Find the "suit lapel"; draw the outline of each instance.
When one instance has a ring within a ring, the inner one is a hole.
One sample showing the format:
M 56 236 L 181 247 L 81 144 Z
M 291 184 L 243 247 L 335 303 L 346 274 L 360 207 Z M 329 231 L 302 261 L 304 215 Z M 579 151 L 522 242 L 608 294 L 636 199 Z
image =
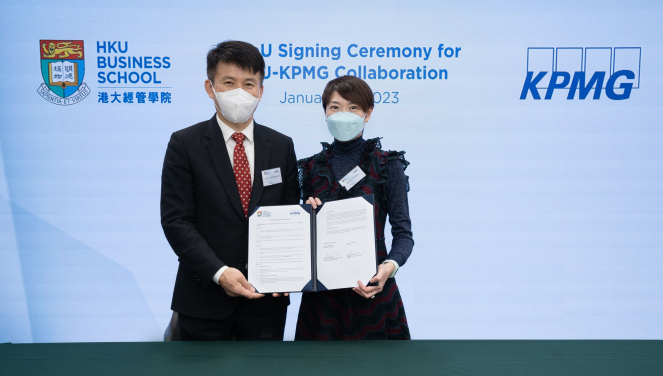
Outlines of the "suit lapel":
M 263 131 L 263 127 L 255 122 L 254 127 L 254 164 L 253 179 L 254 179 L 248 211 L 249 216 L 252 214 L 260 199 L 264 189 L 261 171 L 269 169 L 270 151 L 269 143 Z
M 216 171 L 224 190 L 236 211 L 244 219 L 244 213 L 241 205 L 241 201 L 234 173 L 223 135 L 215 116 L 209 122 L 209 126 L 205 137 L 209 139 L 206 145 Z

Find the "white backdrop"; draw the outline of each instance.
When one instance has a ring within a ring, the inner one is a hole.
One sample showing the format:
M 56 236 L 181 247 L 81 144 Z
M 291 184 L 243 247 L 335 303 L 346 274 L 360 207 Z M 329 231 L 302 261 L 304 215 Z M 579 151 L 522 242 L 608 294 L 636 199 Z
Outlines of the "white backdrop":
M 663 6 L 654 0 L 624 4 L 603 1 L 505 2 L 473 1 L 458 5 L 429 1 L 246 2 L 125 1 L 73 2 L 10 1 L 0 4 L 0 76 L 3 87 L 0 98 L 0 342 L 121 341 L 159 341 L 168 322 L 177 260 L 164 237 L 159 222 L 160 172 L 170 133 L 211 117 L 215 109 L 204 91 L 206 53 L 214 44 L 227 39 L 245 40 L 264 50 L 270 73 L 255 120 L 293 137 L 298 158 L 320 151 L 319 141 L 331 141 L 319 103 L 287 103 L 289 94 L 311 101 L 335 75 L 361 66 L 378 99 L 388 94 L 392 103 L 378 103 L 364 136 L 382 138 L 383 148 L 407 151 L 411 189 L 409 197 L 415 244 L 413 254 L 397 275 L 413 339 L 663 338 L 663 147 L 661 87 Z M 41 40 L 84 41 L 84 81 L 90 93 L 73 105 L 58 105 L 45 100 L 37 90 L 44 83 L 40 62 Z M 599 99 L 592 99 L 596 90 L 568 99 L 570 83 L 552 91 L 552 99 L 544 99 L 552 72 L 585 72 L 587 83 L 595 72 L 606 72 Z M 634 78 L 621 77 L 615 85 L 633 84 L 629 97 L 618 101 L 608 97 L 607 79 L 618 70 L 631 70 Z M 111 68 L 99 62 L 126 56 L 143 58 L 143 67 Z M 538 84 L 539 100 L 529 90 L 521 100 L 528 73 L 548 72 Z M 330 47 L 330 57 L 297 57 L 295 47 Z M 292 339 L 300 298 L 295 293 L 288 315 L 286 338 Z M 169 67 L 146 68 L 145 57 L 168 57 Z M 400 48 L 401 57 L 378 57 L 379 48 Z M 127 75 L 126 83 L 100 82 L 100 71 L 105 76 Z M 370 79 L 370 69 L 385 69 L 387 78 Z M 416 47 L 430 51 L 428 58 L 407 54 Z M 293 47 L 293 56 L 278 56 L 281 44 Z M 445 78 L 417 77 L 426 68 Z M 373 57 L 359 55 L 361 47 L 375 48 Z M 129 82 L 147 71 L 151 82 Z M 315 66 L 316 76 L 302 75 Z M 145 103 L 138 103 L 139 93 L 145 93 Z M 123 103 L 129 92 L 134 103 Z M 388 76 L 396 68 L 397 79 Z

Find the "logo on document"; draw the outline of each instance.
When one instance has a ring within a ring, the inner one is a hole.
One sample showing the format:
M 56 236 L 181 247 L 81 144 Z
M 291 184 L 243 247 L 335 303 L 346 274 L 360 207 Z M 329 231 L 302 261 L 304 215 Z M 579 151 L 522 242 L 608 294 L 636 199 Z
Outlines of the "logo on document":
M 72 105 L 78 103 L 88 96 L 90 89 L 83 81 L 85 71 L 84 50 L 84 42 L 81 40 L 40 40 L 40 53 L 41 71 L 44 82 L 39 86 L 38 93 L 46 100 L 54 104 L 61 105 Z
M 258 211 L 257 214 L 258 217 L 261 217 L 262 215 L 262 211 Z
M 551 100 L 555 91 L 566 90 L 558 95 L 566 96 L 567 100 L 579 99 L 584 100 L 591 94 L 591 99 L 596 100 L 601 99 L 603 91 L 608 99 L 615 100 L 624 100 L 630 98 L 633 89 L 639 89 L 640 83 L 641 47 L 529 47 L 527 51 L 527 71 L 520 97 L 522 101 L 529 97 L 536 100 L 540 100 L 542 94 L 545 100 Z

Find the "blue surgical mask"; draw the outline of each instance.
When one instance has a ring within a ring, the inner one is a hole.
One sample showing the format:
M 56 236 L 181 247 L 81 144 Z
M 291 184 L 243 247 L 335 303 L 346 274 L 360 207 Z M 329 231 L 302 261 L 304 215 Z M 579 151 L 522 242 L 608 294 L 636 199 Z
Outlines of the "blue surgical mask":
M 365 118 L 353 113 L 347 112 L 337 112 L 327 117 L 327 123 L 329 131 L 335 139 L 344 142 L 352 140 L 362 132 L 364 127 L 364 120 Z

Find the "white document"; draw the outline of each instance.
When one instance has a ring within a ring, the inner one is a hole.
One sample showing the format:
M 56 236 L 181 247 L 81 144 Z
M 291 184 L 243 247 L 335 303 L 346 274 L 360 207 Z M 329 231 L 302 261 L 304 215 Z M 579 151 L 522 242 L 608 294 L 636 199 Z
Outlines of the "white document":
M 260 293 L 286 292 L 301 291 L 311 279 L 311 221 L 310 214 L 299 205 L 261 207 L 252 214 L 249 220 L 249 241 L 248 280 L 256 289 Z
M 372 204 L 362 197 L 358 197 L 325 203 L 316 215 L 317 227 L 317 280 L 328 289 L 350 288 L 358 286 L 357 280 L 361 280 L 365 286 L 377 272 L 373 208 Z

